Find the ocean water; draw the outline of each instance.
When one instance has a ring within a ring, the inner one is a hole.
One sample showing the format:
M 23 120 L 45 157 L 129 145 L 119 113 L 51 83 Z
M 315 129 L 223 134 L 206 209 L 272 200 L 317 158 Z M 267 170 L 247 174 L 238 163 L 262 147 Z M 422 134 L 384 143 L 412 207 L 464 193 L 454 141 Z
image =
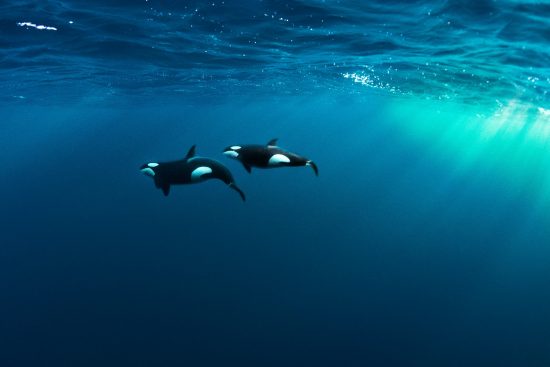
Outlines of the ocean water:
M 547 1 L 467 0 L 149 1 L 12 0 L 0 2 L 0 308 L 0 366 L 357 366 L 550 367 L 550 5 Z M 181 159 L 194 143 L 198 154 L 224 162 L 247 197 L 246 203 L 219 181 L 174 187 L 167 198 L 138 169 L 145 162 Z M 220 152 L 229 144 L 264 143 L 278 137 L 280 146 L 312 158 L 319 167 L 319 178 L 308 168 L 253 169 L 252 175 Z

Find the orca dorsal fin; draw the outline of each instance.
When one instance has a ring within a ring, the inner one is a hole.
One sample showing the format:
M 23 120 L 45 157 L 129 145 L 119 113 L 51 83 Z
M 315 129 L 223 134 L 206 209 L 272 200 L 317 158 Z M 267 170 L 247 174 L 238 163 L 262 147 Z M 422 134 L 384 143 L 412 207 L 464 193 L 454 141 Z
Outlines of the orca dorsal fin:
M 193 145 L 189 150 L 186 156 L 185 155 L 185 160 L 187 160 L 194 157 L 195 155 L 196 145 Z
M 271 139 L 267 144 L 267 146 L 277 146 L 277 144 L 278 138 L 273 138 L 275 139 Z

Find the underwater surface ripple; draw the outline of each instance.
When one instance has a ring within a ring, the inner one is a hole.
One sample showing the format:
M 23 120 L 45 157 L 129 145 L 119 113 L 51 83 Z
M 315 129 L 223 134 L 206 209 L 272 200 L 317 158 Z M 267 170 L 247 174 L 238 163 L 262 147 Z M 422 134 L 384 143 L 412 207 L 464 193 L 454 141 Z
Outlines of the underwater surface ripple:
M 550 4 L 536 1 L 487 0 L 375 1 L 186 1 L 182 2 L 160 1 L 19 1 L 0 4 L 0 62 L 3 97 L 47 99 L 46 90 L 72 98 L 78 97 L 83 89 L 92 90 L 100 96 L 164 93 L 168 95 L 213 95 L 258 93 L 269 94 L 274 92 L 286 94 L 314 93 L 317 89 L 356 93 L 367 87 L 398 94 L 409 94 L 429 99 L 455 99 L 479 103 L 520 98 L 548 109 L 548 91 L 550 87 Z M 51 30 L 19 25 L 24 22 L 56 28 Z

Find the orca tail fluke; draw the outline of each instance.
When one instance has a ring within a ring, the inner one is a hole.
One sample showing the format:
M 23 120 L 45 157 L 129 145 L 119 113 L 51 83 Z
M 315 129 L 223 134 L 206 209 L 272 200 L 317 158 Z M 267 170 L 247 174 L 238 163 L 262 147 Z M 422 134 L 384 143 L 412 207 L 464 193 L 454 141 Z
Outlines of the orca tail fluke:
M 318 168 L 317 166 L 313 161 L 309 160 L 306 162 L 306 166 L 308 166 L 312 167 L 313 170 L 316 176 L 320 175 L 318 173 Z
M 247 200 L 246 199 L 244 192 L 233 182 L 228 184 L 229 187 L 238 192 L 241 197 L 243 201 L 243 202 Z

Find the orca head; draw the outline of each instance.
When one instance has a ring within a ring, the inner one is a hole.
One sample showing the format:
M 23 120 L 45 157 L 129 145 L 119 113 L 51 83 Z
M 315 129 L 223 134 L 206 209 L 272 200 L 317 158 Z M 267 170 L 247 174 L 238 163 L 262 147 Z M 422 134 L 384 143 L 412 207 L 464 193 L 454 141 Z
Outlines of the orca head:
M 236 145 L 232 145 L 234 146 L 230 146 L 224 149 L 223 154 L 231 158 L 238 159 L 239 159 L 240 153 L 239 155 L 239 150 L 243 147 Z
M 154 177 L 156 173 L 156 167 L 160 164 L 153 162 L 144 164 L 140 167 L 140 171 L 147 176 L 152 177 Z

